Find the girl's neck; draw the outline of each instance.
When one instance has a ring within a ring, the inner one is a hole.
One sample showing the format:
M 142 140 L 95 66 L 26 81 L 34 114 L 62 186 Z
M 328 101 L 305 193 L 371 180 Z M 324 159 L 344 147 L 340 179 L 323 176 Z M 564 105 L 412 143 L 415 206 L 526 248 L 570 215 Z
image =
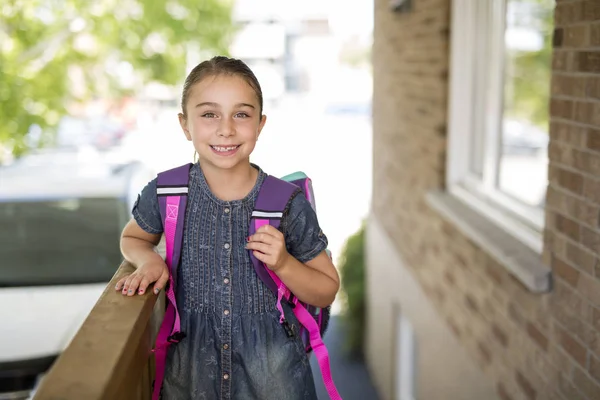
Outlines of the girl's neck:
M 245 198 L 255 185 L 258 177 L 258 170 L 249 163 L 242 163 L 230 169 L 221 169 L 203 162 L 200 159 L 199 163 L 209 188 L 216 197 L 225 201 L 230 201 L 239 200 Z

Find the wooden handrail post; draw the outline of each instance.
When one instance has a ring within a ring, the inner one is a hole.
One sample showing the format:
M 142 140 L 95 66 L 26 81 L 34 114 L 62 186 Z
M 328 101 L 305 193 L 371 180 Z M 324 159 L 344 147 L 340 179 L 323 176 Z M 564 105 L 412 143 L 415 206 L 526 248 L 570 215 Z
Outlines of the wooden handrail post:
M 127 297 L 115 290 L 116 284 L 121 277 L 134 271 L 134 267 L 125 261 L 119 268 L 69 345 L 59 357 L 43 380 L 35 395 L 33 400 L 115 400 L 150 399 L 154 367 L 154 358 L 151 351 L 163 315 L 164 305 L 164 294 L 157 296 L 149 289 L 146 294 Z

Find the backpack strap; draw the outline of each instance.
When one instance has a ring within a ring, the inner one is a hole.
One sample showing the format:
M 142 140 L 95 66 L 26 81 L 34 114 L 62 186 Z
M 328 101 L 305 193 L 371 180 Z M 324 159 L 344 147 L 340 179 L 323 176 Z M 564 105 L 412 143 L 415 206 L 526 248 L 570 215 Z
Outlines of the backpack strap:
M 166 246 L 166 254 L 165 261 L 169 270 L 169 279 L 165 288 L 167 303 L 164 317 L 157 336 L 154 352 L 155 356 L 155 377 L 152 400 L 159 400 L 165 368 L 167 351 L 170 344 L 177 343 L 186 336 L 180 329 L 180 318 L 177 307 L 175 292 L 177 281 L 177 269 L 180 261 L 184 222 L 188 190 L 190 169 L 192 164 L 186 164 L 179 167 L 159 173 L 157 177 L 157 192 Z
M 269 224 L 276 228 L 279 228 L 284 211 L 292 197 L 299 192 L 299 188 L 292 184 L 268 175 L 263 182 L 259 191 L 253 212 L 252 213 L 249 233 L 252 235 L 263 225 Z M 279 278 L 273 273 L 261 262 L 253 256 L 252 251 L 249 252 L 256 272 L 261 279 L 274 294 L 278 295 Z
M 342 400 L 332 379 L 328 351 L 322 340 L 320 328 L 315 319 L 306 308 L 308 306 L 298 300 L 276 274 L 260 261 L 249 251 L 256 272 L 260 278 L 277 297 L 277 307 L 280 313 L 280 321 L 290 336 L 294 334 L 286 321 L 281 302 L 284 299 L 288 301 L 300 324 L 308 331 L 311 348 L 317 358 L 327 392 L 332 400 Z M 306 190 L 308 195 L 309 188 L 300 189 L 297 185 L 281 180 L 269 175 L 265 179 L 260 189 L 252 216 L 249 231 L 250 235 L 254 234 L 260 227 L 269 224 L 279 229 L 285 208 L 289 202 L 298 192 Z

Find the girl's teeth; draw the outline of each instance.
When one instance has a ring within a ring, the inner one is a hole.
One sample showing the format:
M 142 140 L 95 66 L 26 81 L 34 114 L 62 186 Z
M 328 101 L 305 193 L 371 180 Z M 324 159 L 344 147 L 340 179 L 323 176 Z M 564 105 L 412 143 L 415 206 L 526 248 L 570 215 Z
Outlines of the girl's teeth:
M 234 150 L 238 147 L 237 146 L 227 147 L 223 147 L 213 146 L 214 149 L 220 152 L 225 152 L 229 151 Z

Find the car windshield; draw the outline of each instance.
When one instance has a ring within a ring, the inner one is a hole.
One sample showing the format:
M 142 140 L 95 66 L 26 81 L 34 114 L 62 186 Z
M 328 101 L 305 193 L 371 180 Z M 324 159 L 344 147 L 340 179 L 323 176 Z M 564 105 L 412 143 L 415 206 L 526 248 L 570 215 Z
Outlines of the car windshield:
M 118 241 L 126 207 L 125 202 L 117 198 L 78 198 L 74 199 L 9 202 L 0 202 L 0 287 L 73 284 L 107 282 L 113 275 L 122 260 Z

